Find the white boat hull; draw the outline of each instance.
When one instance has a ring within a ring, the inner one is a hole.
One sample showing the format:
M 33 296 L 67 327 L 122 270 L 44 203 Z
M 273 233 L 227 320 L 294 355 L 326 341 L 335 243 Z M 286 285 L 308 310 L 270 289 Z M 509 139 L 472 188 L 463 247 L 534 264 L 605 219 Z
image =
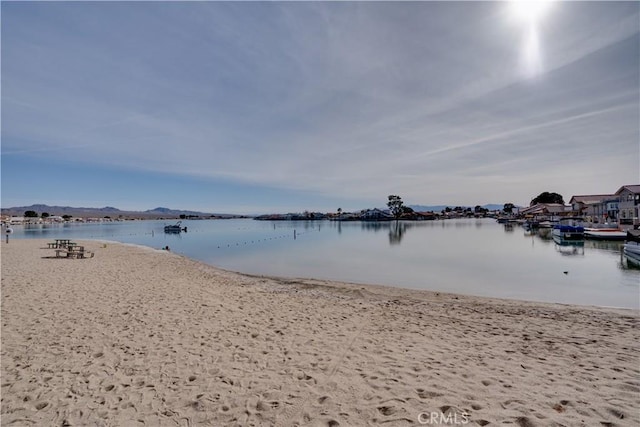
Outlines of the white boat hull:
M 626 236 L 627 236 L 626 232 L 616 229 L 605 229 L 589 228 L 585 228 L 584 233 L 585 237 L 594 239 L 607 240 L 625 240 Z
M 640 263 L 640 244 L 639 244 L 635 242 L 625 243 L 623 250 L 624 255 L 629 259 L 630 259 L 636 263 Z

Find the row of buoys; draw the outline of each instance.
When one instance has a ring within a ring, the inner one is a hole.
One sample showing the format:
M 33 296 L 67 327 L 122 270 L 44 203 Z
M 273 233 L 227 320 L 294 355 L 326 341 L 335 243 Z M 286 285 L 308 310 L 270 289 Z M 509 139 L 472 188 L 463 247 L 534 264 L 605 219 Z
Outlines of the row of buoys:
M 248 241 L 242 242 L 243 245 L 259 243 L 260 242 L 265 242 L 270 240 L 286 238 L 286 237 L 290 237 L 290 235 L 279 235 L 281 236 L 271 237 L 267 238 Z M 240 242 L 236 242 L 235 245 L 229 244 L 226 245 L 226 247 L 239 246 L 240 246 Z M 295 240 L 298 234 L 294 228 L 294 230 L 293 236 Z M 218 249 L 222 248 L 222 246 L 218 245 L 217 247 Z

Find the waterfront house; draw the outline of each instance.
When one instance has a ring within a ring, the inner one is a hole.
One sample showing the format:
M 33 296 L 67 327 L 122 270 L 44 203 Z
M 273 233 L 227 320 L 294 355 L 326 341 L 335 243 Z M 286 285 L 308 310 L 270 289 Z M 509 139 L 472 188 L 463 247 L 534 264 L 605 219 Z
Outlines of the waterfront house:
M 601 210 L 600 215 L 605 218 L 606 221 L 611 222 L 617 222 L 618 218 L 619 208 L 619 199 L 615 197 L 604 201 L 600 206 Z
M 614 195 L 618 198 L 619 220 L 619 224 L 633 224 L 634 226 L 639 224 L 640 211 L 640 184 L 638 185 L 626 185 L 621 187 Z
M 573 196 L 569 202 L 575 214 L 587 217 L 589 221 L 596 222 L 611 222 L 616 220 L 618 215 L 618 197 L 613 194 L 601 194 L 599 195 L 583 195 Z
M 28 223 L 30 222 L 31 218 L 27 218 L 23 216 L 13 216 L 9 218 L 8 223 L 8 224 L 13 225 L 19 225 L 23 224 Z
M 435 220 L 440 215 L 436 213 L 431 211 L 426 211 L 424 212 L 414 212 L 414 216 L 416 220 Z
M 594 215 L 594 205 L 603 203 L 604 201 L 616 198 L 614 194 L 602 194 L 598 195 L 581 195 L 573 196 L 569 202 L 572 207 L 572 209 L 575 213 L 585 215 Z
M 386 221 L 394 219 L 394 216 L 387 211 L 380 210 L 380 209 L 375 208 L 373 209 L 369 209 L 362 211 L 360 216 L 360 220 L 367 221 Z
M 534 218 L 544 218 L 548 219 L 555 218 L 566 215 L 571 213 L 570 208 L 562 204 L 550 203 L 537 203 L 537 204 L 524 208 L 520 209 L 519 214 L 520 216 Z

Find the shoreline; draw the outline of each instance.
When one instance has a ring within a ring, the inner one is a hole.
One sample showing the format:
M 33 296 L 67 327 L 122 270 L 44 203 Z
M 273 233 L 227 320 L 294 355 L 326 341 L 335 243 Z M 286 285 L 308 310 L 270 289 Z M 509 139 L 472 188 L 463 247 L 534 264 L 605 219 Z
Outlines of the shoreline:
M 414 292 L 416 296 L 424 295 L 447 296 L 453 299 L 470 298 L 506 303 L 510 301 L 521 304 L 526 303 L 531 304 L 564 307 L 571 307 L 618 310 L 636 312 L 640 317 L 640 309 L 624 307 L 588 304 L 580 304 L 544 301 L 531 300 L 503 297 L 496 297 L 425 289 L 412 288 L 373 283 L 355 282 L 309 277 L 294 277 L 247 273 L 223 268 L 179 253 L 171 252 L 171 254 L 185 259 L 224 272 L 258 280 L 269 279 L 278 282 L 283 282 L 291 284 L 313 283 L 317 286 L 338 287 L 342 286 L 355 287 L 362 287 L 370 289 L 379 288 L 381 292 L 392 295 L 395 290 L 401 291 L 402 296 L 407 297 Z M 144 250 L 158 251 L 165 253 L 164 249 L 133 243 L 126 243 L 113 240 L 96 239 L 87 241 L 98 242 L 102 244 L 111 244 L 127 246 Z
M 77 239 L 123 241 L 159 248 L 169 245 L 173 251 L 218 267 L 247 274 L 271 276 L 301 277 L 364 284 L 390 285 L 399 288 L 448 292 L 484 297 L 593 306 L 639 309 L 638 271 L 630 268 L 621 252 L 621 243 L 594 244 L 585 241 L 585 249 L 558 246 L 554 241 L 532 236 L 519 237 L 518 233 L 503 232 L 503 227 L 493 221 L 471 220 L 453 221 L 445 227 L 433 227 L 425 222 L 415 224 L 416 235 L 404 245 L 387 245 L 384 237 L 373 229 L 348 229 L 356 238 L 340 239 L 340 232 L 327 224 L 316 231 L 312 226 L 297 239 L 289 241 L 296 224 L 288 224 L 281 229 L 275 225 L 254 228 L 256 221 L 237 220 L 223 224 L 201 224 L 203 229 L 189 227 L 189 237 L 162 233 L 162 223 L 152 222 L 112 227 L 79 226 L 72 230 L 58 230 Z M 56 230 L 18 230 L 13 238 L 45 238 L 56 235 Z M 467 238 L 468 228 L 472 229 L 473 245 L 463 250 L 456 241 Z M 429 237 L 448 242 L 443 248 L 427 242 Z
M 24 421 L 39 424 L 173 425 L 187 422 L 193 425 L 419 425 L 434 413 L 466 419 L 470 425 L 492 425 L 508 422 L 522 426 L 599 424 L 628 426 L 640 424 L 640 339 L 638 310 L 513 300 L 311 279 L 278 278 L 229 272 L 177 254 L 145 246 L 89 240 L 83 243 L 97 255 L 90 259 L 48 259 L 43 239 L 15 239 L 2 246 L 2 422 Z

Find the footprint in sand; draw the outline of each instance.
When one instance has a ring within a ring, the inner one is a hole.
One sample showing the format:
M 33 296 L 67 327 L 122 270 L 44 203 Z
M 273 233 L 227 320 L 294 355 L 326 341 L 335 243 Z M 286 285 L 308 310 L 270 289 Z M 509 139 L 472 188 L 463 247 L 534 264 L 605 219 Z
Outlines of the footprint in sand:
M 324 404 L 325 401 L 331 397 L 329 396 L 323 396 L 319 398 L 318 399 L 318 403 L 323 404 Z
M 393 414 L 397 412 L 396 408 L 391 406 L 382 406 L 377 408 L 377 410 L 382 414 L 386 416 L 392 415 Z
M 529 418 L 525 417 L 518 417 L 516 420 L 516 424 L 521 427 L 535 427 L 535 425 Z
M 608 408 L 607 411 L 616 418 L 619 419 L 623 419 L 625 418 L 625 414 L 622 412 L 614 408 Z
M 430 391 L 425 390 L 421 388 L 417 388 L 416 391 L 418 395 L 421 399 L 429 399 L 437 397 L 442 396 L 442 394 L 436 392 Z

